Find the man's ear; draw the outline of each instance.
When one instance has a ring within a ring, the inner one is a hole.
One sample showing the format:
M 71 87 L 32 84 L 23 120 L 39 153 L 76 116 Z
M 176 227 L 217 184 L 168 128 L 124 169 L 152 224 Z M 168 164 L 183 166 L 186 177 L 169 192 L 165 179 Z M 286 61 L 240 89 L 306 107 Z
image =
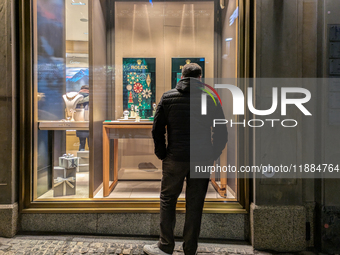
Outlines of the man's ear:
M 182 74 L 181 77 L 182 80 L 184 78 Z

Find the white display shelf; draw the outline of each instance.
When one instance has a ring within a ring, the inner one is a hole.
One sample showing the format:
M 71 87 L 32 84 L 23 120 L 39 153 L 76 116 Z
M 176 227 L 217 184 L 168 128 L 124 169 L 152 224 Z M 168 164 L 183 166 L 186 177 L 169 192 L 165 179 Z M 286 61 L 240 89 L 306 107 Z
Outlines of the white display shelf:
M 61 121 L 38 121 L 40 130 L 89 130 L 89 121 L 71 121 L 67 122 Z

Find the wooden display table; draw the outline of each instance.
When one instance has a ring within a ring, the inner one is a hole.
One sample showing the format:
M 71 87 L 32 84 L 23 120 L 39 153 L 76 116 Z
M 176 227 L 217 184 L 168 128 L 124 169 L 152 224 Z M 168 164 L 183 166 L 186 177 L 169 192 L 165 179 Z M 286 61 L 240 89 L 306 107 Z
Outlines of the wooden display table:
M 141 122 L 127 121 L 107 121 L 103 122 L 103 195 L 104 197 L 108 196 L 118 183 L 118 139 L 129 139 L 148 138 L 152 138 L 151 130 L 153 125 L 153 121 L 147 120 L 141 120 Z M 110 180 L 110 139 L 114 140 L 113 151 L 114 149 L 113 170 L 113 180 Z

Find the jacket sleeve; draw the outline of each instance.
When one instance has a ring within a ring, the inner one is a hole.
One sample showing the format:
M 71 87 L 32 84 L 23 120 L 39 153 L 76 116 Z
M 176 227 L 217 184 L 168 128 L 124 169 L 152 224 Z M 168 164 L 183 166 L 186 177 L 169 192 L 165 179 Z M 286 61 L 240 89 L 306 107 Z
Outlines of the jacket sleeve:
M 222 152 L 225 147 L 228 140 L 228 136 L 227 125 L 225 124 L 218 124 L 214 126 L 216 127 L 212 127 L 212 132 L 213 132 L 212 136 L 213 144 L 213 152 L 214 160 L 215 160 L 220 156 Z M 218 102 L 217 108 L 215 112 L 215 119 L 222 119 L 224 120 L 225 118 L 222 107 Z
M 166 141 L 165 137 L 166 131 L 166 120 L 163 103 L 163 96 L 160 101 L 156 110 L 152 131 L 152 136 L 154 141 L 155 149 L 155 153 L 158 158 L 162 160 L 166 157 Z

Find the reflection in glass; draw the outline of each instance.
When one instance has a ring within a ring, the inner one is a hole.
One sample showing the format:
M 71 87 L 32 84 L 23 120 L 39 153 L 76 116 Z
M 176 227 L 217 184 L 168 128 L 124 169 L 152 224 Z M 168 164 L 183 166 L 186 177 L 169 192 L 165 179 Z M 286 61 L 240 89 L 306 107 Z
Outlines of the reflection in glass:
M 147 1 L 111 1 L 34 0 L 35 98 L 34 104 L 35 114 L 34 199 L 57 198 L 61 199 L 78 198 L 88 198 L 137 199 L 142 198 L 159 199 L 162 162 L 156 158 L 151 134 L 154 112 L 163 93 L 173 88 L 181 78 L 181 69 L 187 62 L 196 62 L 202 66 L 204 78 L 235 78 L 238 74 L 238 0 L 229 0 L 222 10 L 218 1 L 159 1 L 151 4 Z M 233 176 L 216 175 L 212 177 L 208 190 L 207 199 L 234 200 L 237 196 L 237 179 Z M 219 160 L 219 164 L 237 164 L 237 129 L 229 129 L 229 143 Z M 224 106 L 226 118 L 231 118 L 229 106 Z M 222 101 L 228 101 L 229 95 L 221 93 Z M 105 195 L 105 185 L 112 188 Z M 185 187 L 180 197 L 184 197 Z
M 65 198 L 80 197 L 85 198 L 89 197 L 89 133 L 88 129 L 89 113 L 89 73 L 88 50 L 88 8 L 87 1 L 83 1 L 83 5 L 72 5 L 73 1 L 69 0 L 56 0 L 52 1 L 38 0 L 34 2 L 36 16 L 34 30 L 34 37 L 36 44 L 35 57 L 36 67 L 36 81 L 35 91 L 37 95 L 36 106 L 36 145 L 38 149 L 35 162 L 35 193 L 34 197 L 41 198 Z

